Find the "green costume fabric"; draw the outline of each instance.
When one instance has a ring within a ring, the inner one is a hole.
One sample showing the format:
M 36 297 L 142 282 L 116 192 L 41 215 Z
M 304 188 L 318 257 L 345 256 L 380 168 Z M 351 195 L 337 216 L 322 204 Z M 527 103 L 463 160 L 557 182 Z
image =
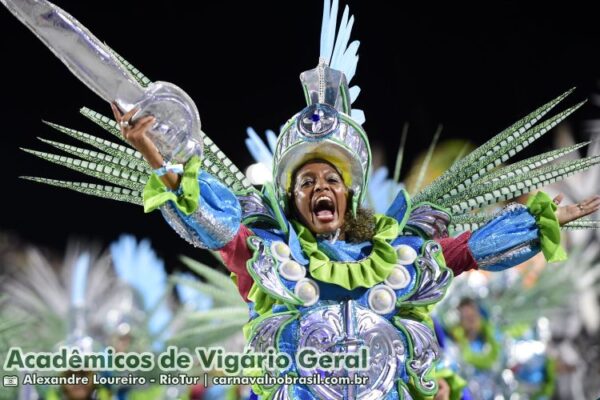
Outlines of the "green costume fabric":
M 560 245 L 561 238 L 560 231 L 560 226 L 556 215 L 556 211 L 558 207 L 546 193 L 542 192 L 538 192 L 535 196 L 530 197 L 527 203 L 528 211 L 535 217 L 539 230 L 539 234 L 542 251 L 547 261 L 550 262 L 563 261 L 567 259 L 567 254 Z
M 270 296 L 261 289 L 259 285 L 255 282 L 252 286 L 248 295 L 248 299 L 254 302 L 254 306 L 255 310 L 258 314 L 262 315 L 266 313 L 271 310 L 272 306 L 276 303 L 276 299 Z
M 352 290 L 358 287 L 370 288 L 386 279 L 389 275 L 397 262 L 397 256 L 394 247 L 390 244 L 399 234 L 398 222 L 393 218 L 382 215 L 375 215 L 376 233 L 372 240 L 373 246 L 371 253 L 367 258 L 356 262 L 341 262 L 331 261 L 327 255 L 319 249 L 316 239 L 308 229 L 296 221 L 292 222 L 297 233 L 302 249 L 310 261 L 309 270 L 312 276 L 320 281 L 338 285 L 348 290 Z
M 186 163 L 180 185 L 181 193 L 179 196 L 174 192 L 167 188 L 160 178 L 156 174 L 152 174 L 148 180 L 144 188 L 143 195 L 144 211 L 148 213 L 158 208 L 170 200 L 174 202 L 175 206 L 182 212 L 187 215 L 191 214 L 197 209 L 199 200 L 200 189 L 198 183 L 198 176 L 201 164 L 201 160 L 198 156 L 194 156 Z

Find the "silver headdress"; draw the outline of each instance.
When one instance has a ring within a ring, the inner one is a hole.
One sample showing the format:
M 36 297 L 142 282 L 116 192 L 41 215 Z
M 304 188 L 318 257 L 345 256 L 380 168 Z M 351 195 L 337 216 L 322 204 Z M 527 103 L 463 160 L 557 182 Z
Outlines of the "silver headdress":
M 284 126 L 279 136 L 273 160 L 274 178 L 280 203 L 284 208 L 291 188 L 294 171 L 303 164 L 314 159 L 324 159 L 333 164 L 341 173 L 345 183 L 353 192 L 353 212 L 363 199 L 371 166 L 371 154 L 368 139 L 361 125 L 364 121 L 364 114 L 359 110 L 352 110 L 351 105 L 361 90 L 357 87 L 349 88 L 347 83 L 354 75 L 358 59 L 357 53 L 359 41 L 348 43 L 354 19 L 349 13 L 348 7 L 345 8 L 339 30 L 335 41 L 338 1 L 334 0 L 331 6 L 329 0 L 325 0 L 325 5 L 321 35 L 321 53 L 318 66 L 314 69 L 303 72 L 300 76 L 308 106 L 289 120 Z

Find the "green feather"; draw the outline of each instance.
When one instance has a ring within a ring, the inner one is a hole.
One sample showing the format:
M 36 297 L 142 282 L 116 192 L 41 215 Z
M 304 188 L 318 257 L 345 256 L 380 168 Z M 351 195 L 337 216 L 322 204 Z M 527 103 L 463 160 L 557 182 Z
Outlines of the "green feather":
M 82 132 L 56 124 L 44 121 L 43 122 L 47 125 L 80 141 L 90 145 L 102 151 L 115 157 L 126 159 L 132 163 L 136 164 L 136 168 L 142 167 L 144 170 L 151 171 L 150 167 L 147 164 L 140 153 L 130 147 L 125 146 Z
M 539 125 L 534 127 L 518 137 L 509 140 L 503 141 L 486 154 L 477 161 L 473 162 L 469 167 L 465 168 L 461 171 L 462 176 L 470 176 L 453 189 L 441 196 L 444 198 L 457 194 L 464 190 L 483 177 L 484 178 L 489 171 L 506 161 L 525 148 L 550 130 L 585 103 L 582 102 L 564 111 Z
M 204 283 L 180 276 L 173 276 L 168 279 L 174 284 L 182 284 L 209 296 L 218 304 L 227 305 L 239 305 L 241 300 L 237 291 L 237 289 L 231 290 L 223 290 L 223 288 L 208 283 Z
M 452 163 L 451 166 L 451 167 L 453 166 L 464 157 L 466 152 L 470 145 L 470 143 L 468 142 L 464 144 Z
M 400 182 L 401 169 L 404 155 L 405 145 L 407 137 L 409 125 L 407 122 L 403 126 L 400 144 L 397 155 L 396 160 L 393 177 L 394 182 Z
M 224 319 L 228 320 L 234 318 L 242 320 L 242 325 L 248 318 L 248 309 L 242 302 L 242 306 L 238 307 L 221 307 L 199 312 L 196 312 L 189 315 L 187 319 L 196 323 L 209 322 L 216 319 Z
M 502 180 L 487 182 L 481 185 L 476 185 L 454 196 L 449 197 L 441 201 L 440 205 L 451 209 L 453 215 L 458 215 L 480 207 L 511 199 L 539 188 L 543 186 L 563 179 L 576 173 L 587 169 L 600 163 L 600 156 L 596 156 L 575 160 L 564 161 L 553 165 L 546 166 L 526 173 Z
M 92 162 L 108 162 L 123 170 L 127 170 L 132 173 L 138 173 L 150 175 L 150 171 L 140 166 L 139 164 L 133 163 L 126 159 L 115 157 L 99 152 L 62 143 L 41 138 L 37 138 L 41 141 L 54 147 L 85 160 Z
M 139 174 L 117 168 L 103 162 L 91 162 L 84 160 L 76 159 L 60 155 L 27 149 L 21 149 L 24 151 L 37 156 L 48 161 L 61 165 L 93 177 L 104 180 L 115 185 L 119 185 L 133 190 L 142 192 L 148 177 Z
M 495 136 L 462 159 L 457 162 L 442 175 L 429 185 L 413 199 L 415 203 L 426 201 L 434 202 L 452 189 L 457 187 L 476 172 L 479 168 L 474 170 L 473 165 L 481 161 L 484 157 L 488 157 L 498 150 L 503 142 L 508 144 L 525 133 L 547 113 L 574 90 L 573 88 L 551 101 L 540 107 Z
M 454 225 L 468 223 L 477 223 L 481 224 L 486 222 L 493 218 L 493 216 L 489 214 L 485 213 L 480 213 L 476 214 L 465 214 L 456 216 L 452 218 L 452 224 Z
M 479 227 L 483 226 L 483 224 L 475 222 L 464 222 L 466 223 L 457 224 L 453 224 L 449 225 L 449 231 L 451 236 L 455 236 L 461 232 L 470 231 L 474 231 L 478 229 L 479 229 Z
M 80 113 L 90 120 L 122 141 L 127 143 L 120 130 L 117 123 L 112 119 L 90 109 L 86 107 L 80 108 Z
M 600 221 L 598 220 L 590 220 L 586 219 L 584 220 L 579 220 L 570 222 L 562 226 L 562 229 L 567 230 L 591 229 L 600 229 Z
M 452 222 L 449 226 L 449 230 L 452 232 L 461 232 L 467 230 L 473 231 L 484 225 L 494 217 L 487 213 L 478 213 L 476 214 L 465 214 L 454 216 L 453 215 Z
M 93 183 L 81 182 L 66 181 L 37 177 L 23 176 L 20 178 L 67 189 L 85 194 L 134 204 L 138 205 L 142 205 L 142 199 L 140 191 L 134 191 L 129 189 L 106 185 L 102 185 Z
M 592 142 L 589 141 L 559 149 L 550 151 L 518 162 L 492 172 L 484 176 L 478 183 L 485 182 L 507 179 L 533 170 L 542 166 L 578 149 L 587 145 Z
M 203 278 L 207 281 L 220 288 L 224 290 L 229 290 L 237 293 L 237 289 L 235 285 L 232 281 L 230 277 L 206 265 L 195 260 L 185 256 L 181 256 L 180 259 L 187 267 Z
M 443 128 L 440 124 L 437 129 L 431 142 L 422 164 L 421 164 L 420 168 L 413 192 L 413 193 L 417 193 L 420 189 L 426 174 L 438 141 L 441 134 Z
M 214 175 L 235 192 L 247 189 L 252 189 L 253 187 L 242 172 L 235 165 L 218 147 L 206 134 L 203 134 L 203 151 L 204 153 L 202 162 L 205 170 Z M 121 140 L 125 141 L 116 122 L 106 116 L 84 107 L 80 110 L 82 114 Z

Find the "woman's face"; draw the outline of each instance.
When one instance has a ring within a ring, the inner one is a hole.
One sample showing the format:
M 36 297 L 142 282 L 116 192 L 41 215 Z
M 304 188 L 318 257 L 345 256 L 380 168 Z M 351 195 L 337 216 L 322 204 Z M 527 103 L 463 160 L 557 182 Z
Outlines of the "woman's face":
M 304 165 L 296 172 L 293 191 L 294 204 L 299 213 L 303 223 L 315 234 L 325 234 L 334 232 L 344 224 L 344 216 L 346 212 L 348 191 L 341 177 L 334 167 L 323 161 L 314 161 Z

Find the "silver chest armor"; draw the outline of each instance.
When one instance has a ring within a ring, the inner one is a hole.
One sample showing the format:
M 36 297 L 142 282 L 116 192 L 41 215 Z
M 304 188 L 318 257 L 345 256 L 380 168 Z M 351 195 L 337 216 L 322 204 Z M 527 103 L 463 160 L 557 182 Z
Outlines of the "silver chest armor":
M 269 242 L 257 237 L 252 237 L 249 243 L 256 253 L 248 269 L 257 284 L 270 296 L 287 304 L 292 311 L 275 312 L 254 325 L 250 333 L 249 346 L 259 353 L 272 347 L 278 350 L 291 347 L 289 341 L 294 349 L 314 348 L 318 353 L 355 353 L 365 346 L 369 352 L 368 369 L 359 371 L 334 370 L 325 372 L 326 376 L 368 376 L 368 382 L 363 385 L 315 385 L 304 387 L 317 399 L 382 399 L 389 395 L 398 396 L 399 390 L 405 400 L 411 398 L 404 383 L 411 375 L 424 392 L 433 392 L 437 386 L 429 375 L 440 351 L 434 333 L 426 323 L 398 316 L 399 308 L 431 304 L 440 300 L 453 274 L 444 267 L 439 243 L 425 242 L 422 256 L 403 248 L 397 248 L 400 262 L 385 281 L 368 289 L 348 291 L 352 299 L 334 300 L 321 297 L 321 288 L 328 285 L 311 278 L 306 268 L 292 260 L 290 249 L 282 242 Z M 290 398 L 298 388 L 284 385 L 276 389 L 275 398 Z M 306 369 L 295 364 L 292 372 L 302 376 L 311 376 L 324 373 L 316 369 Z

